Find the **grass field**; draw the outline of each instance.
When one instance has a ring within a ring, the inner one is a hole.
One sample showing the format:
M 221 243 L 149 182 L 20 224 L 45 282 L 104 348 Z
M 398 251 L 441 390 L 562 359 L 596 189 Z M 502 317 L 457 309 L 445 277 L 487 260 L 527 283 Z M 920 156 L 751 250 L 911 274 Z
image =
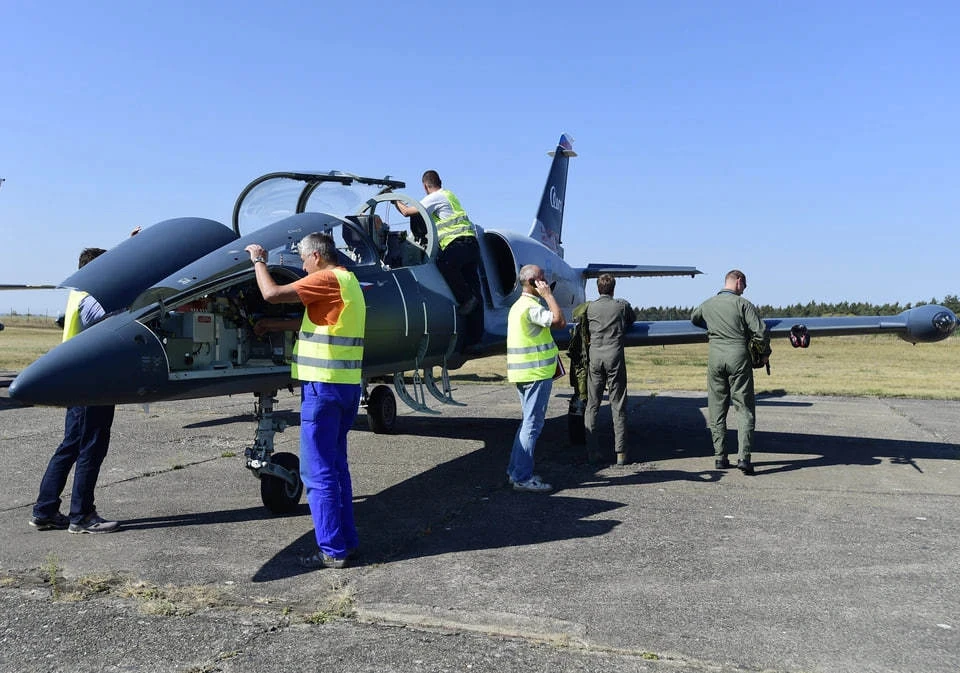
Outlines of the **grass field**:
M 898 397 L 960 400 L 960 337 L 953 337 L 941 343 L 913 345 L 889 335 L 814 338 L 809 349 L 793 349 L 785 339 L 774 340 L 770 377 L 762 369 L 756 372 L 757 393 L 770 392 L 795 394 Z M 627 350 L 629 386 L 631 390 L 655 393 L 672 390 L 705 391 L 706 344 L 636 348 Z M 0 317 L 6 328 L 0 335 L 0 370 L 18 371 L 60 342 L 61 332 L 50 318 L 14 316 Z M 459 383 L 505 381 L 505 356 L 494 356 L 471 361 L 452 373 L 453 380 Z
M 900 397 L 935 399 L 960 399 L 960 337 L 953 337 L 941 343 L 913 345 L 888 334 L 813 339 L 809 349 L 793 349 L 785 339 L 774 340 L 770 376 L 763 370 L 756 370 L 755 383 L 757 392 L 822 395 Z M 707 344 L 633 348 L 627 350 L 629 388 L 654 393 L 673 390 L 705 391 Z M 452 374 L 455 380 L 505 380 L 505 357 L 497 356 L 470 362 Z
M 53 318 L 37 316 L 0 316 L 0 320 L 6 328 L 0 332 L 0 370 L 20 371 L 28 364 L 61 342 L 62 331 L 55 323 Z

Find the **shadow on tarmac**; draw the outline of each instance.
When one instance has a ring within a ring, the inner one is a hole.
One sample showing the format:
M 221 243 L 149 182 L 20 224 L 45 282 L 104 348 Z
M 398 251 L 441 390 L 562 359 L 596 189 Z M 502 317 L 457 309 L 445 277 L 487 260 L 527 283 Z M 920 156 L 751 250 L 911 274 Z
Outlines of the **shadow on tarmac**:
M 707 485 L 742 477 L 735 471 L 712 470 L 712 449 L 704 418 L 706 396 L 631 395 L 628 404 L 629 465 L 624 468 L 588 464 L 583 447 L 569 444 L 565 413 L 548 419 L 537 445 L 536 469 L 558 489 L 549 497 L 513 492 L 507 483 L 505 470 L 519 415 L 507 418 L 472 416 L 403 416 L 398 423 L 404 446 L 416 448 L 416 438 L 481 441 L 481 448 L 439 464 L 383 490 L 355 500 L 355 513 L 362 541 L 360 566 L 463 551 L 513 548 L 572 539 L 586 540 L 607 534 L 622 522 L 611 514 L 625 503 L 602 497 L 606 486 L 647 485 L 682 481 Z M 885 462 L 912 466 L 919 471 L 918 459 L 960 459 L 960 451 L 955 444 L 799 433 L 759 431 L 756 436 L 755 479 L 802 469 L 835 466 L 875 466 Z M 276 517 L 261 506 L 125 520 L 124 529 L 134 530 L 266 520 Z M 315 548 L 312 530 L 281 549 L 254 572 L 253 582 L 267 582 L 311 572 L 300 568 L 295 558 Z M 777 399 L 769 394 L 758 398 L 758 413 L 762 419 L 763 409 L 804 408 L 814 403 Z M 613 435 L 609 404 L 602 404 L 598 419 L 601 446 L 613 446 Z M 187 430 L 235 423 L 252 423 L 252 413 L 235 415 L 183 426 Z M 360 413 L 353 429 L 353 435 L 370 434 L 365 415 Z M 276 413 L 291 426 L 299 426 L 299 413 L 285 410 Z M 304 502 L 290 516 L 310 516 Z M 596 497 L 570 497 L 563 492 L 573 489 Z M 0 397 L 0 408 L 20 406 Z M 730 429 L 729 447 L 736 447 L 736 432 Z M 554 396 L 565 403 L 570 394 L 562 390 Z M 736 410 L 732 409 L 729 424 L 736 426 Z M 676 469 L 688 464 L 697 469 Z
M 251 413 L 239 414 L 232 416 L 208 420 L 191 424 L 183 425 L 184 429 L 197 429 L 215 427 L 237 423 L 254 423 L 257 419 L 252 411 Z M 273 413 L 273 419 L 284 421 L 288 427 L 299 427 L 300 423 L 300 416 L 298 411 L 281 410 Z
M 549 497 L 514 493 L 506 482 L 505 469 L 518 420 L 500 418 L 407 416 L 400 419 L 401 436 L 459 439 L 465 437 L 483 440 L 482 448 L 433 468 L 375 494 L 355 501 L 355 513 L 362 539 L 360 565 L 393 562 L 416 557 L 482 549 L 496 549 L 604 535 L 621 522 L 615 519 L 594 519 L 625 504 L 600 498 L 563 497 L 563 489 L 601 489 L 606 486 L 655 484 L 673 481 L 716 483 L 732 473 L 713 469 L 692 470 L 658 469 L 650 463 L 681 458 L 699 458 L 697 465 L 712 468 L 712 449 L 703 414 L 706 397 L 631 396 L 628 408 L 628 428 L 633 464 L 621 469 L 587 464 L 583 447 L 569 445 L 565 415 L 548 419 L 537 445 L 537 470 L 558 489 Z M 916 458 L 958 458 L 956 446 L 945 444 L 806 434 L 757 432 L 756 445 L 764 450 L 754 455 L 755 477 L 805 468 L 838 465 L 879 465 L 883 458 L 916 466 Z M 254 574 L 254 582 L 265 582 L 302 573 L 294 558 L 315 548 L 312 530 L 281 550 Z M 609 405 L 603 404 L 598 421 L 602 442 L 611 447 L 613 439 Z M 757 406 L 808 407 L 812 403 L 772 400 L 765 396 Z M 370 433 L 363 413 L 353 428 L 356 433 Z M 804 454 L 794 459 L 779 457 L 765 460 L 764 454 Z M 460 516 L 469 508 L 483 508 L 476 516 Z M 458 521 L 471 521 L 470 529 L 458 530 Z M 736 447 L 736 432 L 730 430 L 729 446 Z M 443 535 L 434 536 L 434 527 L 443 525 Z M 735 425 L 735 410 L 731 410 L 730 422 Z
M 271 513 L 264 507 L 258 506 L 248 508 L 190 513 L 157 517 L 151 517 L 128 519 L 123 519 L 121 531 L 136 530 L 144 530 L 158 528 L 233 523 L 281 518 Z M 295 511 L 281 516 L 298 516 L 309 515 L 309 510 L 306 504 L 301 504 Z

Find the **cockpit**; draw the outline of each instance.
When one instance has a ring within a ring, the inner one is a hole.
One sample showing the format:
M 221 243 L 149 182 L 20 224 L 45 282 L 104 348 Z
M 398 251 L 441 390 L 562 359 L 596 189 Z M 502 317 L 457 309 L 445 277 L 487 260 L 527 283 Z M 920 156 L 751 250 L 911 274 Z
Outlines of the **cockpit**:
M 421 264 L 436 253 L 435 229 L 424 212 L 409 219 L 399 214 L 392 205 L 399 200 L 419 208 L 419 203 L 394 190 L 403 188 L 406 183 L 388 178 L 367 178 L 343 172 L 326 172 L 281 172 L 264 175 L 250 183 L 240 194 L 234 208 L 232 225 L 237 235 L 243 237 L 293 215 L 301 213 L 321 213 L 332 216 L 321 231 L 334 237 L 344 267 L 378 264 L 391 268 Z M 288 246 L 275 251 L 277 255 L 288 255 L 294 251 Z

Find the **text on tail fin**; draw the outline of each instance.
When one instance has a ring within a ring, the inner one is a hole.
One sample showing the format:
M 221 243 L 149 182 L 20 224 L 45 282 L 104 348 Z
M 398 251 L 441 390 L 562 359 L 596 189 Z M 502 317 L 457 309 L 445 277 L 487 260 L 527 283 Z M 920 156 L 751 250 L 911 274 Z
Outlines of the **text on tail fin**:
M 530 237 L 540 242 L 562 258 L 563 252 L 561 235 L 562 231 L 563 215 L 569 158 L 577 156 L 573 149 L 573 138 L 565 133 L 561 135 L 556 150 L 549 153 L 553 158 L 537 213 L 530 232 Z

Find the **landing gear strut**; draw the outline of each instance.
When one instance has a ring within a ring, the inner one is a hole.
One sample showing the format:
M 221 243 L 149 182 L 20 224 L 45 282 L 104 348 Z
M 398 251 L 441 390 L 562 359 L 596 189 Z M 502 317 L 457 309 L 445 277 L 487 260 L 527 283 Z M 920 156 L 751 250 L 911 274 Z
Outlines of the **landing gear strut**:
M 256 413 L 257 427 L 254 444 L 245 451 L 246 465 L 261 482 L 261 498 L 266 508 L 276 514 L 285 514 L 293 511 L 297 508 L 303 492 L 303 485 L 299 475 L 299 459 L 297 455 L 285 452 L 274 453 L 274 433 L 283 431 L 287 426 L 286 421 L 272 417 L 276 391 L 257 393 Z

